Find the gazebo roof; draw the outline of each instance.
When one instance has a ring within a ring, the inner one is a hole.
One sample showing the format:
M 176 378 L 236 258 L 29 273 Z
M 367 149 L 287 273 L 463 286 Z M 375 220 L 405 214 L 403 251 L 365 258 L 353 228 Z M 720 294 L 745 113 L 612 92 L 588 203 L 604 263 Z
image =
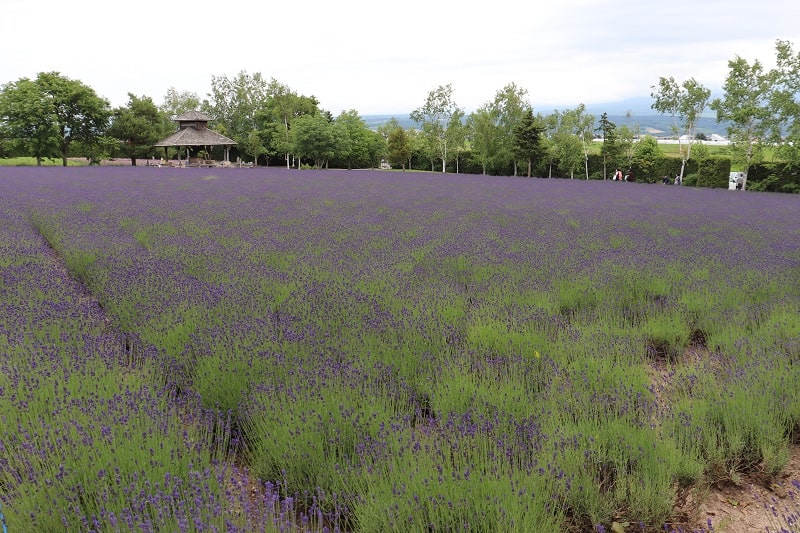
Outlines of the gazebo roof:
M 181 115 L 175 117 L 173 120 L 177 122 L 192 121 L 201 121 L 208 122 L 212 120 L 212 118 L 196 110 L 192 110 L 185 113 Z
M 206 129 L 196 129 L 192 127 L 187 127 L 177 131 L 165 139 L 153 145 L 157 147 L 190 146 L 230 146 L 238 144 L 231 139 L 212 130 Z M 194 119 L 184 119 L 188 121 Z

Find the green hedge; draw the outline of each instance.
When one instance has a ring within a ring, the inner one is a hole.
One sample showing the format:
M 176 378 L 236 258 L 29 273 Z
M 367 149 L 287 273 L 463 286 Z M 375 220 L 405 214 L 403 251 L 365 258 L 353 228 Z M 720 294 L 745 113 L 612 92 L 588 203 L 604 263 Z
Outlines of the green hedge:
M 731 158 L 722 156 L 714 156 L 701 160 L 698 165 L 696 186 L 700 187 L 717 188 L 728 188 L 730 172 L 731 172 Z
M 765 163 L 750 168 L 747 189 L 757 191 L 800 193 L 800 168 L 782 163 Z M 700 161 L 689 159 L 684 170 L 684 185 L 712 188 L 727 188 L 732 164 L 729 156 L 712 156 Z M 664 176 L 669 176 L 671 184 L 676 174 L 680 173 L 681 160 L 675 157 L 665 156 L 656 160 L 650 169 L 646 172 L 634 162 L 633 167 L 637 182 L 652 183 L 660 183 Z M 459 162 L 459 172 L 469 174 L 482 174 L 482 169 L 468 151 L 461 154 Z M 603 162 L 600 154 L 590 154 L 588 160 L 590 179 L 603 179 Z M 546 177 L 550 170 L 545 162 L 539 160 L 533 170 L 533 176 Z M 488 173 L 494 175 L 510 175 L 513 171 L 511 166 L 499 168 L 495 165 L 489 165 Z M 615 168 L 628 169 L 628 161 L 617 161 L 606 166 L 607 177 L 609 180 Z M 418 160 L 413 167 L 423 170 L 430 170 L 430 161 Z M 563 176 L 569 174 L 554 166 L 552 176 Z M 520 162 L 517 175 L 525 175 L 528 169 Z M 584 172 L 582 168 L 575 175 L 576 179 L 584 179 Z M 451 162 L 448 166 L 448 172 L 456 172 L 455 164 Z
M 786 163 L 764 163 L 751 167 L 748 172 L 747 190 L 792 193 L 800 193 L 800 168 Z

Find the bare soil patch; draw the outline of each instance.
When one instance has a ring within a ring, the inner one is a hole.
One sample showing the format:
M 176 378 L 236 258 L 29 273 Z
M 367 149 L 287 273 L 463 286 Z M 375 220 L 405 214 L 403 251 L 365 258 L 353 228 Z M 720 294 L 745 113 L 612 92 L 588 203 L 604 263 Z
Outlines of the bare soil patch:
M 689 487 L 680 493 L 673 515 L 675 521 L 672 525 L 674 529 L 686 531 L 739 533 L 762 532 L 800 532 L 800 442 L 792 446 L 789 462 L 781 475 L 775 478 L 755 473 L 742 474 L 738 484 L 729 481 Z M 660 359 L 651 362 L 650 375 L 656 400 L 663 408 L 668 409 L 671 374 L 668 362 Z M 714 361 L 709 350 L 701 345 L 692 345 L 675 361 L 675 365 L 694 365 L 711 372 L 718 362 Z

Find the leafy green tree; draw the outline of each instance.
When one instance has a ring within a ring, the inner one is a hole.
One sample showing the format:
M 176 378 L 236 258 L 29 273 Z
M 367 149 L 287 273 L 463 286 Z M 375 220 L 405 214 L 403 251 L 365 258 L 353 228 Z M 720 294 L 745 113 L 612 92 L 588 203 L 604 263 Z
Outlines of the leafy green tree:
M 763 154 L 768 132 L 772 124 L 772 112 L 770 108 L 770 100 L 772 96 L 774 73 L 765 70 L 759 61 L 755 61 L 752 65 L 739 56 L 728 62 L 729 72 L 723 87 L 724 96 L 711 102 L 710 107 L 717 112 L 717 122 L 728 122 L 727 132 L 731 145 L 734 160 L 742 163 L 744 179 L 743 189 L 746 188 L 747 175 L 751 167 L 762 160 Z
M 203 110 L 215 119 L 215 129 L 235 140 L 239 144 L 246 144 L 251 131 L 257 129 L 256 116 L 257 110 L 264 106 L 268 97 L 268 83 L 259 72 L 251 75 L 244 71 L 240 71 L 233 79 L 226 76 L 212 76 L 211 85 L 210 102 L 206 102 Z
M 515 127 L 513 131 L 513 138 L 514 150 L 517 157 L 527 162 L 527 177 L 531 178 L 533 162 L 541 157 L 543 150 L 541 139 L 544 128 L 534 117 L 532 108 L 528 108 L 527 112 L 523 115 L 522 119 Z
M 517 153 L 514 136 L 514 131 L 532 107 L 527 99 L 527 90 L 519 87 L 512 81 L 495 94 L 495 98 L 492 104 L 497 122 L 497 133 L 499 137 L 499 145 L 500 151 L 499 156 L 513 167 L 513 175 L 517 176 Z
M 679 150 L 682 158 L 680 175 L 682 181 L 684 175 L 686 164 L 691 155 L 691 150 L 697 128 L 697 123 L 708 104 L 710 96 L 710 91 L 692 78 L 685 80 L 682 84 L 678 84 L 673 77 L 661 77 L 657 87 L 653 85 L 651 95 L 654 100 L 651 108 L 662 114 L 669 114 L 673 120 L 672 131 L 679 139 Z M 684 135 L 688 138 L 685 147 L 681 140 Z
M 267 149 L 265 145 L 263 137 L 260 131 L 255 129 L 250 131 L 246 138 L 238 146 L 243 153 L 253 157 L 253 162 L 254 166 L 258 166 L 258 157 L 267 153 Z
M 31 154 L 37 160 L 37 165 L 41 165 L 42 159 L 56 155 L 59 147 L 59 132 L 56 126 L 51 103 L 47 98 L 39 84 L 26 78 L 22 78 L 18 81 L 5 84 L 0 92 L 0 127 L 4 136 L 23 153 Z
M 632 167 L 635 152 L 636 142 L 639 136 L 638 131 L 632 129 L 626 124 L 619 127 L 617 131 L 617 143 L 619 151 L 621 157 L 623 157 L 628 168 Z
M 587 112 L 585 105 L 581 103 L 574 111 L 575 131 L 576 136 L 580 139 L 584 157 L 585 179 L 589 179 L 588 163 L 589 155 L 593 143 L 594 135 L 593 126 L 595 122 L 595 117 Z
M 551 178 L 553 174 L 553 167 L 558 164 L 558 152 L 556 144 L 556 139 L 558 131 L 560 113 L 557 110 L 552 113 L 544 116 L 540 115 L 538 117 L 544 128 L 542 140 L 544 158 L 548 168 L 548 178 Z
M 58 147 L 62 160 L 63 166 L 67 166 L 67 160 L 70 154 L 70 146 L 73 141 L 79 141 L 85 146 L 91 145 L 104 134 L 107 127 L 110 114 L 109 102 L 105 99 L 99 97 L 93 89 L 79 81 L 68 78 L 57 72 L 39 73 L 36 81 L 52 106 L 52 114 L 55 126 L 58 132 Z
M 452 117 L 459 109 L 452 98 L 453 92 L 452 84 L 447 84 L 429 92 L 428 96 L 424 105 L 414 110 L 410 115 L 412 120 L 421 126 L 422 135 L 426 138 L 429 148 L 429 155 L 436 154 L 442 161 L 442 173 L 446 172 L 446 164 L 448 160 L 448 140 L 446 131 Z
M 299 95 L 288 86 L 279 82 L 273 78 L 269 83 L 267 89 L 268 98 L 266 104 L 266 108 L 261 115 L 262 119 L 267 119 L 280 125 L 280 135 L 273 135 L 271 148 L 277 153 L 285 153 L 286 165 L 290 169 L 293 143 L 291 137 L 291 130 L 294 120 L 300 117 L 319 113 L 318 102 L 316 98 Z M 263 121 L 260 128 L 266 129 L 266 125 Z
M 602 132 L 603 140 L 601 148 L 601 155 L 603 163 L 603 179 L 607 180 L 608 168 L 616 165 L 620 155 L 621 147 L 618 141 L 618 134 L 616 124 L 608 119 L 608 115 L 604 112 L 601 116 L 598 130 Z
M 80 141 L 76 141 L 74 146 L 76 154 L 80 154 L 88 160 L 91 165 L 99 165 L 105 159 L 109 159 L 113 157 L 117 157 L 121 152 L 119 140 L 108 135 L 97 137 L 90 145 L 84 146 Z
M 649 135 L 645 135 L 636 143 L 634 151 L 633 160 L 636 165 L 643 175 L 642 178 L 646 178 L 650 181 L 653 181 L 653 172 L 659 160 L 663 159 L 663 153 L 655 137 Z
M 342 127 L 343 136 L 342 140 L 343 152 L 336 155 L 346 160 L 347 169 L 370 167 L 375 166 L 385 149 L 385 140 L 379 133 L 371 130 L 355 109 L 341 112 L 335 122 Z
M 24 78 L 15 83 L 6 84 L 3 88 L 0 104 L 6 135 L 13 138 L 35 156 L 40 165 L 42 157 L 59 154 L 65 167 L 72 143 L 77 141 L 87 148 L 102 137 L 107 126 L 110 113 L 108 101 L 96 95 L 94 90 L 79 81 L 65 77 L 57 72 L 41 72 L 34 81 Z
M 399 125 L 389 133 L 388 142 L 388 155 L 389 163 L 393 165 L 400 165 L 405 172 L 406 165 L 411 155 L 411 147 L 409 138 L 404 129 Z
M 459 162 L 461 153 L 464 151 L 467 134 L 467 129 L 464 120 L 465 111 L 457 108 L 450 117 L 445 133 L 446 139 L 455 163 L 455 171 L 459 174 Z
M 163 113 L 159 110 L 150 97 L 138 97 L 129 92 L 129 100 L 127 105 L 113 110 L 111 124 L 108 130 L 108 135 L 118 140 L 120 152 L 126 157 L 130 158 L 132 166 L 136 166 L 136 158 L 145 158 L 153 154 L 153 145 L 163 138 L 167 132 Z
M 593 137 L 593 131 L 594 117 L 586 113 L 584 104 L 580 104 L 577 108 L 561 112 L 556 111 L 551 115 L 550 124 L 554 131 L 551 137 L 551 152 L 559 162 L 560 169 L 569 171 L 571 178 L 574 178 L 574 172 L 584 165 L 586 178 L 588 180 L 588 154 Z
M 391 117 L 390 119 L 382 123 L 377 127 L 377 131 L 384 139 L 388 141 L 389 136 L 397 127 L 402 127 L 396 117 Z
M 292 138 L 295 152 L 298 156 L 313 159 L 315 168 L 323 168 L 329 159 L 335 156 L 338 150 L 342 148 L 337 139 L 338 132 L 334 129 L 334 125 L 323 113 L 313 115 L 304 115 L 297 118 L 294 122 Z
M 179 91 L 171 86 L 167 91 L 159 108 L 164 115 L 169 119 L 185 114 L 191 111 L 197 111 L 204 107 L 210 107 L 207 101 L 204 105 L 196 93 L 188 91 Z
M 585 160 L 583 153 L 583 147 L 580 139 L 575 134 L 564 132 L 557 132 L 553 139 L 553 148 L 555 156 L 561 169 L 568 172 L 571 179 L 574 179 L 574 173 L 580 169 Z
M 775 119 L 771 129 L 771 139 L 778 146 L 776 154 L 781 159 L 789 163 L 790 167 L 800 166 L 800 108 L 798 97 L 800 93 L 800 53 L 795 53 L 791 42 L 778 40 L 776 44 L 776 61 L 777 65 L 774 71 L 773 90 L 770 100 L 770 108 Z
M 473 159 L 481 166 L 483 174 L 487 175 L 487 169 L 491 167 L 501 149 L 499 145 L 499 128 L 497 124 L 497 115 L 496 111 L 491 104 L 485 104 L 469 115 L 466 123 L 469 141 L 471 146 Z
M 425 140 L 419 131 L 413 128 L 405 130 L 409 140 L 410 152 L 408 167 L 410 169 L 415 168 L 413 165 L 415 160 L 418 161 L 426 159 L 426 144 Z

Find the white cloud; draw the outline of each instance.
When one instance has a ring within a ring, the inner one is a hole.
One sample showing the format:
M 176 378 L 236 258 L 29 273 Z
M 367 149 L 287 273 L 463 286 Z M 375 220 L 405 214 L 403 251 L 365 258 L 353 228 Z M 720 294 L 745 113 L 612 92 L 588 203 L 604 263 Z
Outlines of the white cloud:
M 543 5 L 505 0 L 476 4 L 442 0 L 408 0 L 399 4 L 359 0 L 301 0 L 279 3 L 147 0 L 129 3 L 88 0 L 4 0 L 0 39 L 4 57 L 0 64 L 0 84 L 53 69 L 89 85 L 116 106 L 126 103 L 128 93 L 150 96 L 159 103 L 170 87 L 206 95 L 212 76 L 233 76 L 243 70 L 276 79 L 303 94 L 317 96 L 322 107 L 335 113 L 352 108 L 364 114 L 405 112 L 422 105 L 429 90 L 452 82 L 456 102 L 469 111 L 492 99 L 497 91 L 511 81 L 526 89 L 536 109 L 541 110 L 648 96 L 660 76 L 692 77 L 713 90 L 720 88 L 727 73 L 727 61 L 737 55 L 768 64 L 774 59 L 774 43 L 779 38 L 800 45 L 800 3 L 773 0 L 713 2 L 677 0 L 655 4 L 633 0 L 564 0 Z

